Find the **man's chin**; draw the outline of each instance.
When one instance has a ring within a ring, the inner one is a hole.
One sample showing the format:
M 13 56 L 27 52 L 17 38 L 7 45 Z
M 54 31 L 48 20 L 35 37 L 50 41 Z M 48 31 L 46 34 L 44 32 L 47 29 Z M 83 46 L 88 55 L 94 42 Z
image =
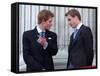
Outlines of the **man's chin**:
M 50 29 L 51 28 L 47 28 L 45 29 L 49 31 Z
M 49 31 L 51 29 L 45 29 Z
M 75 26 L 71 26 L 73 28 L 77 28 Z

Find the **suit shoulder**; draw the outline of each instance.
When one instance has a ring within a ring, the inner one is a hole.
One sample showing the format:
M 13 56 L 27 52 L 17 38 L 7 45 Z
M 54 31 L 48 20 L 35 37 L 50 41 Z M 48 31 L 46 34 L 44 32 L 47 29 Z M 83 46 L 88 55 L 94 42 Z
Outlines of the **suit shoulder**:
M 53 35 L 57 36 L 57 34 L 56 33 L 51 31 L 46 31 Z
M 88 34 L 92 33 L 90 27 L 86 26 L 83 26 L 82 31 L 85 35 Z
M 26 31 L 22 34 L 25 35 L 30 35 L 31 34 L 33 30 L 29 30 L 27 31 Z
M 86 31 L 91 31 L 90 27 L 86 26 L 83 25 L 83 30 Z

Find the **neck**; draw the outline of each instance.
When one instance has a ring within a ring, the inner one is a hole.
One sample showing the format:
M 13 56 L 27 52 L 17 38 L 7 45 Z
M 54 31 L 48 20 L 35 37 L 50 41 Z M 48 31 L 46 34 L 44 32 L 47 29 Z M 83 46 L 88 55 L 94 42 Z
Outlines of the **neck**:
M 76 27 L 82 22 L 78 21 L 77 21 Z
M 39 28 L 43 31 L 45 31 L 45 29 L 42 24 L 39 24 Z

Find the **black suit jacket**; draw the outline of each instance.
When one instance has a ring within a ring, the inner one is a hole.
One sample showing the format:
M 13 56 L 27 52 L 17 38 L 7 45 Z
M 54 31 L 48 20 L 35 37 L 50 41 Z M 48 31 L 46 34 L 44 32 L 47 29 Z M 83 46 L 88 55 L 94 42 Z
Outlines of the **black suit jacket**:
M 48 44 L 47 48 L 44 50 L 43 48 L 37 41 L 39 33 L 38 33 L 36 28 L 33 30 L 32 30 L 24 32 L 23 37 L 23 57 L 25 62 L 27 66 L 27 71 L 31 71 L 29 72 L 36 71 L 42 71 L 43 69 L 50 70 L 54 70 L 54 66 L 52 57 L 54 54 L 55 56 L 58 50 L 57 45 L 57 35 L 54 33 L 50 31 L 46 31 L 46 36 Z
M 89 27 L 82 25 L 79 30 L 77 34 L 76 33 L 76 38 L 73 40 L 72 36 L 74 35 L 72 35 L 70 40 L 69 51 L 68 50 L 69 54 L 68 58 L 68 62 L 67 67 L 69 64 L 70 63 L 76 67 L 79 68 L 80 67 L 87 66 L 91 66 L 92 65 L 93 57 L 93 38 L 92 33 Z

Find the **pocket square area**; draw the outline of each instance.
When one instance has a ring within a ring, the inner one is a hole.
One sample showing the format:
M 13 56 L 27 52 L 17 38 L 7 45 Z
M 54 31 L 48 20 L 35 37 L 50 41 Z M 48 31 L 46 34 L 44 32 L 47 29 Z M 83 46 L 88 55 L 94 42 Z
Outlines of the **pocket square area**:
M 48 37 L 48 39 L 53 39 L 50 37 Z

